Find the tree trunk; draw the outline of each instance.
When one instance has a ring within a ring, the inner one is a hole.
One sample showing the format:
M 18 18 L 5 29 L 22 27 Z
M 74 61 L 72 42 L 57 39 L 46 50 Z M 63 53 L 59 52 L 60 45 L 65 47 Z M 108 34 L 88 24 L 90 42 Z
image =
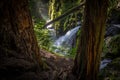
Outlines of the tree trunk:
M 41 64 L 42 66 L 39 50 L 37 43 L 37 42 L 33 29 L 32 21 L 31 17 L 29 13 L 28 0 L 0 0 L 0 75 L 1 73 L 0 78 L 1 78 L 0 80 L 2 80 L 1 76 L 2 77 L 11 77 L 7 79 L 9 79 L 17 76 L 21 74 L 25 73 L 25 71 L 29 70 L 34 67 L 36 66 L 38 69 Z
M 73 73 L 77 78 L 79 80 L 97 80 L 97 76 L 98 74 L 101 56 L 99 55 L 101 55 L 103 39 L 104 38 L 105 26 L 107 14 L 107 10 L 108 0 L 86 0 L 85 7 L 85 14 L 83 26 L 81 31 L 81 35 L 80 40 L 77 51 L 77 55 L 76 56 L 74 65 L 73 69 Z

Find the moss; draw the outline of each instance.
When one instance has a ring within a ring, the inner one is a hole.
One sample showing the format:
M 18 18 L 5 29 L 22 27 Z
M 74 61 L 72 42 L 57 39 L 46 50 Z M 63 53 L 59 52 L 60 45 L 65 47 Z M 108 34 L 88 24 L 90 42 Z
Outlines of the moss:
M 67 11 L 69 9 L 70 9 L 78 4 L 78 2 L 82 1 L 80 0 L 67 0 L 69 1 L 63 0 L 50 0 L 50 2 L 49 7 L 50 5 L 49 10 L 49 14 L 51 19 L 55 19 L 56 18 Z M 77 24 L 78 16 L 77 18 L 78 14 L 77 16 L 78 13 L 76 12 L 74 13 L 70 15 L 69 15 L 63 19 L 53 24 L 53 25 L 58 32 L 57 31 L 57 35 L 61 35 L 61 33 L 65 33 L 70 29 L 76 26 Z
M 110 58 L 113 59 L 117 57 L 120 57 L 120 34 L 115 36 L 114 36 L 107 39 L 106 40 L 104 43 L 103 48 L 103 52 L 106 58 Z
M 115 53 L 113 54 L 117 56 L 118 54 L 119 56 L 120 50 L 120 35 L 117 35 L 113 37 L 110 42 L 110 49 L 111 53 Z
M 105 56 L 108 52 L 108 48 L 106 43 L 105 42 L 104 40 L 103 46 L 102 49 L 103 47 L 103 52 L 102 56 L 104 59 Z

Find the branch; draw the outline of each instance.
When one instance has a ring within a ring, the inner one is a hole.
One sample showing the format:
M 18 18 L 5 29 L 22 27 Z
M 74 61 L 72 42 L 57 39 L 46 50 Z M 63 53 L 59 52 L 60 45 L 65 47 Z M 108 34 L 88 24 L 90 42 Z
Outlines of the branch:
M 83 2 L 79 5 L 75 7 L 73 7 L 73 8 L 68 10 L 68 11 L 56 18 L 45 24 L 43 27 L 45 27 L 59 20 L 72 13 L 79 10 L 79 8 L 83 6 L 85 3 L 85 1 Z

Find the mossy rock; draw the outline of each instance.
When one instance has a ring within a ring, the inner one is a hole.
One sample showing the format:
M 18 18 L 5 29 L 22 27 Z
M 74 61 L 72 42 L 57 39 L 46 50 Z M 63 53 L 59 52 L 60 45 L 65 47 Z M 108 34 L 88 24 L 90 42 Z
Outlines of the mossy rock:
M 107 54 L 104 56 L 107 58 L 115 59 L 114 58 L 120 57 L 120 34 L 112 37 L 111 37 L 107 40 L 105 42 L 103 49 L 103 53 Z
M 99 80 L 120 80 L 120 57 L 115 59 L 110 63 L 105 67 L 105 68 L 100 71 L 99 76 Z

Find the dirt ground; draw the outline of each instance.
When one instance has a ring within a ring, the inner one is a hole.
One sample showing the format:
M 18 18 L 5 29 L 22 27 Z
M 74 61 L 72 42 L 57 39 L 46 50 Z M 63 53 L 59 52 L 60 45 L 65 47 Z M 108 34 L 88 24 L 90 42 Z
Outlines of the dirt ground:
M 45 80 L 67 80 L 65 79 L 69 76 L 68 75 L 70 72 L 73 65 L 74 60 L 69 58 L 67 58 L 63 56 L 59 56 L 55 54 L 53 54 L 44 50 L 40 50 L 41 52 L 41 54 L 44 61 L 45 59 L 45 62 L 48 66 L 49 69 L 47 73 L 48 73 L 46 78 L 50 78 Z
M 23 59 L 25 58 L 20 58 L 20 56 L 15 54 L 17 54 L 17 53 L 8 51 L 9 55 L 5 56 L 5 54 L 0 55 L 0 56 L 4 56 L 2 57 L 4 58 L 0 59 L 0 80 L 66 80 L 66 77 L 67 78 L 70 72 L 73 65 L 73 59 L 66 58 L 61 56 L 56 55 L 44 50 L 40 50 L 41 58 L 42 56 L 43 65 L 42 67 L 38 66 L 37 63 L 32 62 L 34 61 Z M 5 53 L 4 51 L 6 50 L 3 50 L 3 53 Z M 69 80 L 71 79 L 67 79 L 68 80 Z

